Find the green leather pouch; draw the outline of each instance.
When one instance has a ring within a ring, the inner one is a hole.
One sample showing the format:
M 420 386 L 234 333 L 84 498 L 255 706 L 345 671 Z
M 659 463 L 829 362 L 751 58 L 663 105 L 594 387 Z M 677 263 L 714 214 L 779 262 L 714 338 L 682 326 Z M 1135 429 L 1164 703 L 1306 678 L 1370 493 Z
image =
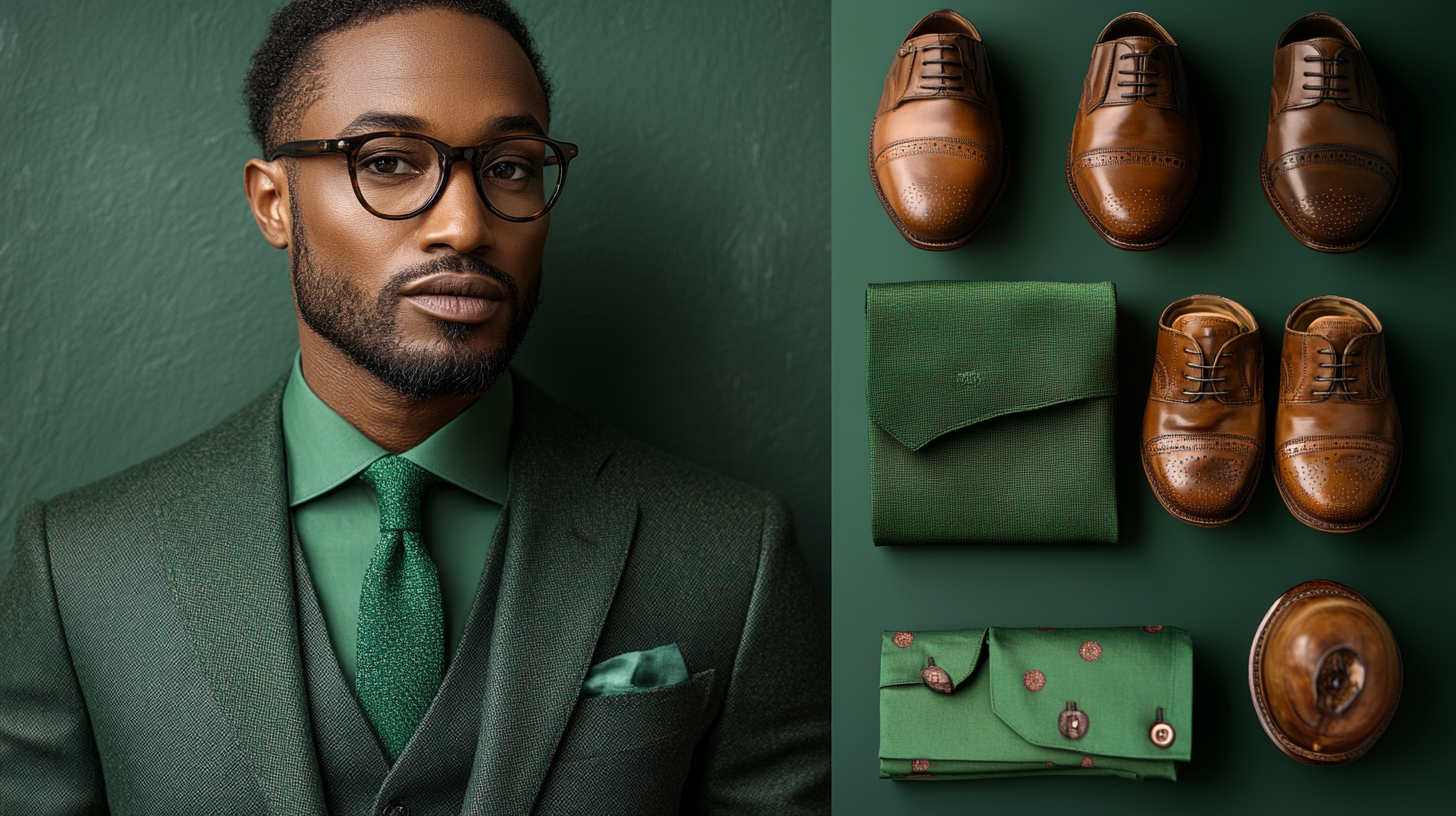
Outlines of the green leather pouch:
M 869 285 L 866 302 L 872 533 L 876 545 L 968 543 L 1117 542 L 1113 448 L 1116 377 L 1116 297 L 1113 283 L 1081 284 L 1030 282 L 931 281 Z
M 1175 762 L 1191 760 L 1192 648 L 1188 634 L 1170 626 L 1084 629 L 991 629 L 883 633 L 880 681 L 880 777 L 900 780 L 963 779 L 1046 775 L 1098 775 L 1176 780 Z M 921 673 L 932 661 L 947 672 L 955 689 L 947 695 L 924 685 Z

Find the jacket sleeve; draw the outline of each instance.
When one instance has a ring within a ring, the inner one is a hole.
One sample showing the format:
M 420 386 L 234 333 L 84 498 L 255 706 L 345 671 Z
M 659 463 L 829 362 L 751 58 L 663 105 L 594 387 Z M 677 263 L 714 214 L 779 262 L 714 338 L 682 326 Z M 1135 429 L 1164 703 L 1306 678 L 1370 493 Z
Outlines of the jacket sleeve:
M 100 762 L 89 719 L 67 647 L 52 580 L 45 526 L 45 507 L 40 501 L 25 506 L 18 521 L 14 560 L 0 588 L 0 813 L 49 814 L 98 814 L 107 812 Z
M 828 614 L 795 541 L 793 521 L 786 504 L 774 497 L 766 507 L 757 575 L 722 713 L 700 746 L 684 797 L 685 814 L 830 814 L 830 674 Z

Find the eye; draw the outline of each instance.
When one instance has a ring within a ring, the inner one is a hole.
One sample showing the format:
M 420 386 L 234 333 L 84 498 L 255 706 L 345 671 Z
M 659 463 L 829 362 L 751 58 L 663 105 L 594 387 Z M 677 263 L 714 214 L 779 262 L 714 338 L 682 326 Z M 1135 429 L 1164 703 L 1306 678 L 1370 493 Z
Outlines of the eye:
M 484 176 L 491 179 L 506 181 L 518 181 L 528 179 L 532 174 L 528 166 L 512 161 L 498 161 L 485 169 Z
M 391 155 L 376 155 L 360 161 L 360 166 L 372 174 L 383 175 L 404 175 L 415 174 L 419 171 L 402 157 Z

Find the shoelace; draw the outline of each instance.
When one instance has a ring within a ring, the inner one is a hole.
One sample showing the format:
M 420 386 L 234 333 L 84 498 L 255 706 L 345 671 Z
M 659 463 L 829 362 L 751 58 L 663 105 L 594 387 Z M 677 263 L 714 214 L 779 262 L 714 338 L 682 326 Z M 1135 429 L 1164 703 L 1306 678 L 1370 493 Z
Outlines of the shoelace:
M 943 52 L 947 50 L 953 51 L 959 57 L 959 48 L 953 44 L 940 44 L 936 45 L 925 45 L 920 47 L 923 51 L 935 49 L 943 53 L 939 58 L 922 60 L 922 66 L 941 65 L 940 73 L 923 73 L 919 75 L 922 80 L 941 79 L 940 84 L 930 85 L 920 83 L 919 88 L 927 90 L 939 90 L 964 91 L 964 85 L 958 84 L 951 84 L 945 80 L 959 81 L 963 79 L 963 74 L 951 74 L 945 72 L 945 67 L 950 66 L 964 68 L 963 63 L 958 59 L 945 59 Z
M 1148 70 L 1148 59 L 1159 59 L 1158 55 L 1151 53 L 1129 53 L 1121 56 L 1119 60 L 1135 59 L 1133 70 L 1119 70 L 1118 74 L 1134 76 L 1132 81 L 1118 81 L 1118 87 L 1130 87 L 1134 89 L 1131 93 L 1122 93 L 1122 99 L 1136 99 L 1155 95 L 1156 90 L 1142 90 L 1146 88 L 1157 89 L 1157 83 L 1144 81 L 1143 77 L 1157 77 L 1160 72 L 1153 70 Z
M 1305 56 L 1304 62 L 1319 62 L 1321 70 L 1317 72 L 1303 72 L 1304 77 L 1317 77 L 1327 81 L 1317 85 L 1302 84 L 1302 88 L 1306 90 L 1319 91 L 1318 99 L 1332 99 L 1338 101 L 1349 100 L 1348 95 L 1335 96 L 1336 93 L 1344 94 L 1347 89 L 1342 86 L 1338 86 L 1329 80 L 1343 79 L 1346 75 L 1335 72 L 1339 63 L 1349 61 L 1339 57 L 1313 56 Z
M 1318 367 L 1323 368 L 1343 369 L 1353 365 L 1347 358 L 1358 356 L 1353 353 L 1345 354 L 1345 360 L 1338 362 L 1320 363 Z M 1314 380 L 1318 382 L 1335 383 L 1356 381 L 1358 377 L 1334 376 L 1323 377 L 1315 376 Z M 1361 392 L 1348 390 L 1336 392 L 1331 388 L 1324 391 L 1311 391 L 1312 394 L 1323 396 L 1334 394 L 1348 397 L 1357 395 Z M 1336 355 L 1335 351 L 1331 349 L 1319 349 L 1318 354 Z M 1343 375 L 1345 371 L 1338 372 Z
M 1196 396 L 1200 398 L 1207 395 L 1214 396 L 1219 396 L 1233 393 L 1228 390 L 1204 390 L 1207 384 L 1227 381 L 1228 377 L 1196 377 L 1183 373 L 1184 379 L 1200 383 L 1199 390 L 1193 392 L 1182 388 L 1182 393 L 1187 396 Z M 1235 356 L 1236 352 L 1221 352 L 1217 355 L 1215 364 L 1203 364 L 1190 362 L 1184 363 L 1188 367 L 1198 369 L 1200 374 L 1206 374 L 1216 372 L 1219 368 L 1227 367 L 1230 363 L 1217 361 L 1225 358 Z M 1191 354 L 1200 353 L 1199 349 L 1184 348 L 1185 352 Z

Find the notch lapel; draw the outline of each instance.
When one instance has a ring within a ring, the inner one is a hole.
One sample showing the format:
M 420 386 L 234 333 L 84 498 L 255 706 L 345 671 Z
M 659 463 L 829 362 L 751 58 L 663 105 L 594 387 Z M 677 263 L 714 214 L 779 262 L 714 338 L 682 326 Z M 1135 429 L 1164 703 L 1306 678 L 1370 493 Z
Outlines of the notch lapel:
M 613 491 L 600 480 L 613 453 L 611 438 L 564 411 L 518 376 L 507 541 L 490 650 L 480 734 L 463 814 L 530 814 L 574 707 L 629 553 L 638 518 L 638 505 L 632 497 Z
M 325 805 L 307 710 L 293 582 L 280 404 L 285 378 L 253 403 L 197 441 L 194 469 L 169 502 L 159 509 L 160 556 L 190 645 L 193 663 L 208 682 L 217 705 L 231 726 L 231 738 L 251 768 L 270 814 L 325 814 Z

